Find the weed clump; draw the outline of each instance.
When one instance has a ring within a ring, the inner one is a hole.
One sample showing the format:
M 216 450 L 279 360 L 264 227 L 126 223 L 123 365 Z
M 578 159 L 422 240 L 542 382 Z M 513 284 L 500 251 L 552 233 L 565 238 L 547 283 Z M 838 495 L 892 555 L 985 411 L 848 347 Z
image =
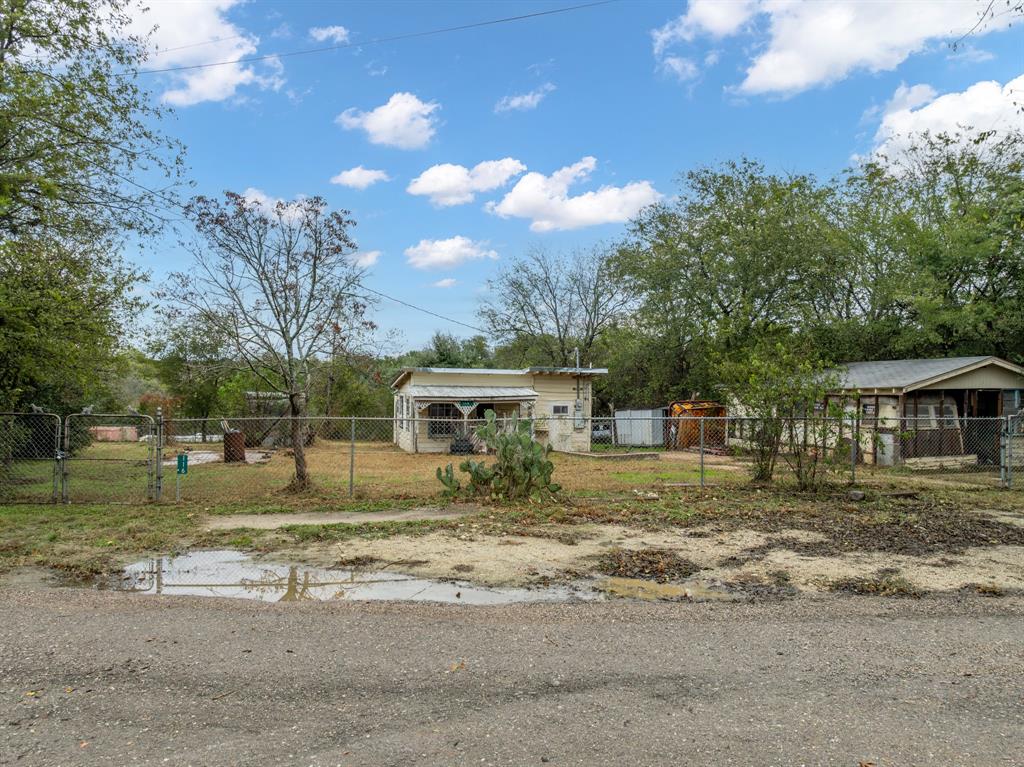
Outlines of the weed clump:
M 899 575 L 898 571 L 890 569 L 883 569 L 871 576 L 863 577 L 854 577 L 834 580 L 830 585 L 831 591 L 842 592 L 865 596 L 904 597 L 915 598 L 921 597 L 923 592 L 905 578 Z
M 701 568 L 691 561 L 680 557 L 676 552 L 666 549 L 649 548 L 638 550 L 615 549 L 605 554 L 598 563 L 597 570 L 605 575 L 650 580 L 661 583 L 684 580 L 698 572 Z

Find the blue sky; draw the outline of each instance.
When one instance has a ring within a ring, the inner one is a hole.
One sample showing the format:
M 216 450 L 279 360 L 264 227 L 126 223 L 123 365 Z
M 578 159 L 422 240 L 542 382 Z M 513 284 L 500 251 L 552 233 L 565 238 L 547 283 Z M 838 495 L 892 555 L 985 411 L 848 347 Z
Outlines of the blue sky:
M 429 37 L 177 73 L 144 75 L 155 96 L 174 107 L 177 116 L 164 127 L 183 141 L 196 193 L 216 194 L 226 189 L 284 199 L 316 194 L 353 213 L 361 254 L 371 265 L 366 285 L 472 325 L 484 283 L 508 260 L 535 244 L 562 251 L 616 240 L 639 206 L 674 194 L 680 171 L 748 154 L 775 170 L 834 175 L 859 155 L 899 151 L 903 131 L 948 130 L 965 121 L 986 128 L 1023 124 L 1013 101 L 1024 101 L 1024 33 L 998 16 L 953 52 L 949 44 L 973 25 L 985 3 L 705 2 L 622 2 Z M 232 2 L 150 2 L 139 27 L 157 25 L 151 67 L 184 66 L 399 35 L 564 7 L 574 2 Z M 417 348 L 438 328 L 464 335 L 472 332 L 383 300 L 374 314 L 382 328 L 401 332 L 402 347 Z M 165 272 L 188 264 L 171 235 L 136 256 L 158 281 Z

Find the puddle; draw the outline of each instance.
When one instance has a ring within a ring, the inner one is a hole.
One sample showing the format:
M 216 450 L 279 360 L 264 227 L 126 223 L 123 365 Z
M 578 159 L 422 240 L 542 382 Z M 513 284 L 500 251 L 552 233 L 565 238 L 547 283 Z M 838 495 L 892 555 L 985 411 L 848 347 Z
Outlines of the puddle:
M 601 600 L 606 596 L 584 584 L 542 587 L 537 589 L 485 587 L 461 581 L 430 580 L 384 570 L 330 569 L 258 561 L 243 552 L 225 550 L 221 551 L 197 551 L 173 557 L 144 560 L 128 566 L 116 580 L 104 582 L 101 587 L 120 591 L 145 594 L 208 596 L 250 599 L 268 602 L 352 600 L 414 601 L 490 605 L 530 602 L 564 602 Z
M 187 450 L 189 466 L 194 466 L 206 464 L 223 462 L 223 456 L 222 452 L 198 450 Z M 246 449 L 246 464 L 258 464 L 268 462 L 272 456 L 269 451 Z M 163 465 L 170 467 L 176 466 L 178 456 L 174 454 L 163 461 Z

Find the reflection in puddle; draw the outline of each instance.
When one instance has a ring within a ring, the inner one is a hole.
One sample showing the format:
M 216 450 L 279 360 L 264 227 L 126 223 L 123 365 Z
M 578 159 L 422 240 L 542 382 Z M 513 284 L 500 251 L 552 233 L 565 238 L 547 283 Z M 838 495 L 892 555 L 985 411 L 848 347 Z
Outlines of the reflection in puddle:
M 608 577 L 597 584 L 597 588 L 613 596 L 651 601 L 667 600 L 712 601 L 737 601 L 742 598 L 738 595 L 698 580 L 692 580 L 681 583 L 664 583 L 624 577 Z
M 458 581 L 438 581 L 384 571 L 366 571 L 358 569 L 330 569 L 256 561 L 242 552 L 224 550 L 193 552 L 174 557 L 145 560 L 129 565 L 118 580 L 104 585 L 116 590 L 150 594 L 232 597 L 272 602 L 281 601 L 379 600 L 442 602 L 489 605 L 523 602 L 560 602 L 602 599 L 604 595 L 585 587 L 578 590 L 570 586 L 552 586 L 534 589 L 520 588 L 491 588 Z

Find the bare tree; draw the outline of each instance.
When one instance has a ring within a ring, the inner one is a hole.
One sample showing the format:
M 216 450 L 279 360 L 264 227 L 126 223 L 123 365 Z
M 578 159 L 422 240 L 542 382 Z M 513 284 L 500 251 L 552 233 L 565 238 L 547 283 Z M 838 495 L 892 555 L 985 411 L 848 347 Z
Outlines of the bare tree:
M 539 247 L 508 264 L 495 279 L 488 282 L 491 295 L 478 310 L 491 335 L 502 343 L 526 343 L 534 353 L 543 355 L 550 364 L 564 366 L 575 365 L 574 351 L 577 347 L 583 358 L 589 360 L 602 332 L 626 311 L 630 299 L 611 274 L 610 252 L 597 248 L 556 256 Z
M 291 421 L 290 438 L 295 464 L 294 489 L 305 489 L 310 483 L 304 450 L 306 433 L 301 421 L 316 373 L 326 368 L 320 361 L 338 357 L 341 351 L 357 352 L 375 326 L 367 318 L 368 302 L 357 288 L 364 272 L 351 261 L 356 247 L 348 232 L 354 224 L 347 211 L 328 212 L 326 202 L 317 196 L 273 204 L 228 192 L 223 202 L 205 197 L 194 198 L 185 211 L 196 227 L 197 237 L 188 246 L 195 259 L 194 270 L 172 274 L 161 296 L 182 316 L 197 316 L 227 340 L 237 364 L 260 380 L 268 389 L 287 396 Z

